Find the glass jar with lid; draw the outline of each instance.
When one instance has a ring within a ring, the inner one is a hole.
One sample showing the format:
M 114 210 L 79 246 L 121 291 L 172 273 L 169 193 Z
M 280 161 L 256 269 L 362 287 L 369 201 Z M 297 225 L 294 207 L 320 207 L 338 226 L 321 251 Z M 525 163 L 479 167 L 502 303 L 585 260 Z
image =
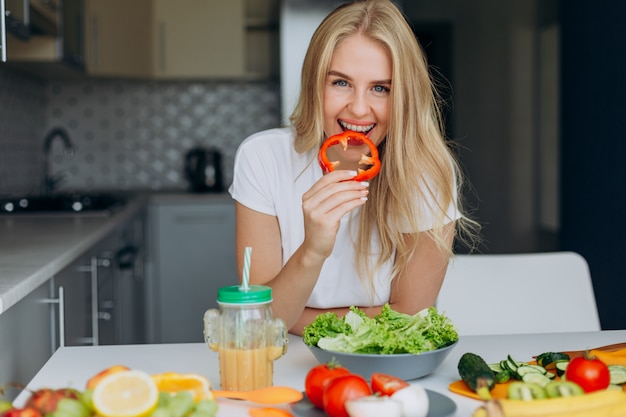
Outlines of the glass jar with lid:
M 273 362 L 285 354 L 288 346 L 287 330 L 283 321 L 273 317 L 271 306 L 272 300 L 272 288 L 261 285 L 252 285 L 246 288 L 239 286 L 231 286 L 223 287 L 218 290 L 218 309 L 208 309 L 204 315 L 204 337 L 209 348 L 217 352 L 219 356 L 221 388 L 225 390 L 238 390 L 243 391 L 273 386 Z

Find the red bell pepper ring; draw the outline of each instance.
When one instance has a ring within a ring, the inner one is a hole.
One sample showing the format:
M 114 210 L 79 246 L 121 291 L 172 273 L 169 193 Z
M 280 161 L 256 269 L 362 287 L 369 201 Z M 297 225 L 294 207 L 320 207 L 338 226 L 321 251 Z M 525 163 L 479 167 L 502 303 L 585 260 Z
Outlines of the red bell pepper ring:
M 344 131 L 343 133 L 337 134 L 330 137 L 322 144 L 318 156 L 319 163 L 324 173 L 328 173 L 334 171 L 339 165 L 340 161 L 330 161 L 326 154 L 329 147 L 339 144 L 341 144 L 345 151 L 347 149 L 349 140 L 357 141 L 367 145 L 370 150 L 371 156 L 363 154 L 359 162 L 360 165 L 370 165 L 368 169 L 358 169 L 357 174 L 352 180 L 357 181 L 365 181 L 373 178 L 379 173 L 381 166 L 377 147 L 365 134 L 352 131 Z

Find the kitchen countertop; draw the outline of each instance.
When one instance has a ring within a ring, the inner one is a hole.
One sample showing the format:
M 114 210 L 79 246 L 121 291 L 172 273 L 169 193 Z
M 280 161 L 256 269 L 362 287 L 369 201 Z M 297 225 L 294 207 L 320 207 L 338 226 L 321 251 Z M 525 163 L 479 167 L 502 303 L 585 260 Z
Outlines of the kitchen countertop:
M 126 222 L 149 204 L 189 204 L 225 201 L 233 201 L 228 193 L 195 193 L 175 191 L 151 192 L 119 193 L 127 198 L 127 202 L 122 208 L 108 216 L 93 216 L 89 214 L 73 215 L 69 214 L 57 215 L 0 216 L 0 315 L 68 265 L 118 227 Z
M 0 315 L 68 265 L 86 251 L 103 239 L 116 228 L 126 222 L 145 207 L 147 200 L 144 195 L 132 198 L 120 209 L 107 216 L 94 216 L 82 214 L 75 215 L 25 216 L 0 216 Z

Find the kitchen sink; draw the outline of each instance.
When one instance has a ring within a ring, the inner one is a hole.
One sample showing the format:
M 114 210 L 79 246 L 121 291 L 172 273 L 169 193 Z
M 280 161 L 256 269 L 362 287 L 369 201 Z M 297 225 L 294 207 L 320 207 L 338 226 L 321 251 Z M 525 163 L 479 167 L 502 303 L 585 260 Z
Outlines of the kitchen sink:
M 73 194 L 63 194 L 41 195 L 6 198 L 0 198 L 0 216 L 35 216 L 39 215 L 54 216 L 80 215 L 85 216 L 109 216 L 117 210 L 125 205 L 126 199 L 115 195 L 106 193 L 97 194 L 93 194 L 71 193 Z

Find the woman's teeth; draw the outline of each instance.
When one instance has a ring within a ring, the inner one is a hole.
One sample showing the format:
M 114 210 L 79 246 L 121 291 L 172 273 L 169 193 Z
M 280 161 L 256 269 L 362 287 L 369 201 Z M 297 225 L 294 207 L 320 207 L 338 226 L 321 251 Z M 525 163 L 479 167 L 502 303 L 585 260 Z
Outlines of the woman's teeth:
M 370 131 L 375 125 L 376 124 L 364 125 L 357 125 L 346 123 L 342 121 L 339 121 L 339 123 L 342 127 L 343 129 L 361 133 L 366 133 Z

